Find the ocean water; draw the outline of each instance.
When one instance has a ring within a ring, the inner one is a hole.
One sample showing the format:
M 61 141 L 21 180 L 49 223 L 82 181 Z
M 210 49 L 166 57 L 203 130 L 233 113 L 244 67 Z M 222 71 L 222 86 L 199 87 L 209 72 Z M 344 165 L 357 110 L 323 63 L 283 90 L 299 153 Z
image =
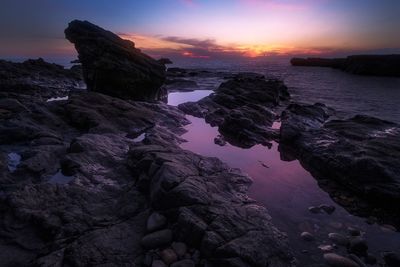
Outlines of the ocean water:
M 282 79 L 288 87 L 294 101 L 299 101 L 307 103 L 312 103 L 321 102 L 337 110 L 340 116 L 351 116 L 357 114 L 364 114 L 395 122 L 400 123 L 400 78 L 378 77 L 359 76 L 346 73 L 336 69 L 315 67 L 295 67 L 290 65 L 290 58 L 258 58 L 256 59 L 249 59 L 220 61 L 203 59 L 181 60 L 175 62 L 174 66 L 180 67 L 208 69 L 223 71 L 234 71 L 255 72 L 263 74 L 267 77 Z
M 181 144 L 183 148 L 205 156 L 217 157 L 234 168 L 239 168 L 253 179 L 253 183 L 249 191 L 249 195 L 267 208 L 272 217 L 273 223 L 280 229 L 288 234 L 289 241 L 299 262 L 299 266 L 323 266 L 323 254 L 318 247 L 332 244 L 327 235 L 334 232 L 347 235 L 347 227 L 351 226 L 360 229 L 369 246 L 369 252 L 375 255 L 382 263 L 381 253 L 385 251 L 400 251 L 400 234 L 389 230 L 377 224 L 369 225 L 365 219 L 351 214 L 344 208 L 333 201 L 327 192 L 323 191 L 309 172 L 305 170 L 297 160 L 289 161 L 282 161 L 277 142 L 270 148 L 258 145 L 248 149 L 239 148 L 228 144 L 222 147 L 214 143 L 214 138 L 219 135 L 218 129 L 207 124 L 204 119 L 187 116 L 191 123 L 185 127 L 187 131 L 182 137 L 188 142 Z M 400 122 L 400 79 L 396 78 L 361 77 L 348 74 L 333 69 L 293 67 L 289 65 L 287 60 L 277 59 L 270 62 L 261 60 L 237 62 L 204 62 L 200 65 L 197 61 L 176 63 L 178 67 L 201 68 L 223 71 L 250 71 L 262 73 L 269 77 L 280 78 L 285 81 L 294 100 L 309 103 L 322 102 L 338 110 L 340 116 L 346 117 L 361 113 L 393 121 Z M 207 90 L 198 90 L 193 92 L 177 93 L 170 93 L 168 100 L 169 104 L 176 105 L 189 101 L 196 101 L 211 93 L 210 81 L 206 80 Z M 318 206 L 322 204 L 331 205 L 337 208 L 333 214 L 313 214 L 307 209 L 312 206 Z M 315 241 L 310 242 L 303 241 L 299 235 L 304 231 L 312 233 L 315 237 Z M 347 255 L 346 248 L 338 247 L 333 251 L 342 255 Z M 214 80 L 214 88 L 218 87 L 221 81 Z M 279 128 L 279 121 L 274 125 Z

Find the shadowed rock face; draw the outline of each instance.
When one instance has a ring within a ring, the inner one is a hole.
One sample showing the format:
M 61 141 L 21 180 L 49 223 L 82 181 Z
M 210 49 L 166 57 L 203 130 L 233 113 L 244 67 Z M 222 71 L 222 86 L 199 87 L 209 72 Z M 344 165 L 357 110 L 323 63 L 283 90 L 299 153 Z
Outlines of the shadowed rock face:
M 74 44 L 79 56 L 79 60 L 82 64 L 84 78 L 89 90 L 106 94 L 112 96 L 137 100 L 153 100 L 157 98 L 159 93 L 159 89 L 162 85 L 165 79 L 165 66 L 161 63 L 144 54 L 140 50 L 135 48 L 134 43 L 128 40 L 125 40 L 114 34 L 86 21 L 80 21 L 76 20 L 71 22 L 65 32 L 66 38 Z
M 303 66 L 328 67 L 337 68 L 352 74 L 372 76 L 393 76 L 400 77 L 400 55 L 356 55 L 354 56 L 350 56 L 346 58 L 335 58 L 331 59 L 323 58 L 295 58 L 291 59 L 291 64 L 294 66 Z
M 209 96 L 204 98 L 197 102 L 190 102 L 179 105 L 179 109 L 193 116 L 205 118 L 206 122 L 213 126 L 218 126 L 220 131 L 228 142 L 240 147 L 250 147 L 256 144 L 262 144 L 267 145 L 269 141 L 277 139 L 278 135 L 278 131 L 270 128 L 278 116 L 275 112 L 281 101 L 289 99 L 289 94 L 286 87 L 281 81 L 267 80 L 261 75 L 248 73 L 239 75 L 221 84 L 219 88 L 214 93 Z
M 399 213 L 398 205 L 392 206 L 387 203 L 398 203 L 400 199 L 400 125 L 371 117 L 358 115 L 346 120 L 330 120 L 332 111 L 322 104 L 309 105 L 291 104 L 282 116 L 281 137 L 281 151 L 288 147 L 307 169 L 316 177 L 320 179 L 334 181 L 345 187 L 347 192 L 351 192 L 363 200 L 381 209 L 392 209 L 392 217 Z M 287 152 L 282 155 L 287 158 Z M 396 225 L 400 223 L 397 217 Z M 358 203 L 348 203 L 356 205 Z

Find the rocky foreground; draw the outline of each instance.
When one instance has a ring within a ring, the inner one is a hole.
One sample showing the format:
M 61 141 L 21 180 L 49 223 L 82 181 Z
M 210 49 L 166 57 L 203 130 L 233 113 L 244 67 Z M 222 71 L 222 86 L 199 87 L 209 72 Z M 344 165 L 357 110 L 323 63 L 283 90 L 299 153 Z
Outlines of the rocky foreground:
M 126 98 L 119 94 L 120 98 L 94 92 L 96 88 L 88 86 L 88 90 L 69 90 L 68 99 L 48 102 L 48 90 L 52 90 L 51 98 L 65 96 L 66 87 L 45 89 L 5 74 L 1 82 L 15 85 L 0 93 L 0 182 L 1 186 L 0 197 L 0 261 L 3 266 L 274 266 L 294 266 L 294 258 L 288 245 L 286 235 L 274 227 L 266 210 L 246 195 L 252 180 L 237 169 L 232 169 L 217 159 L 204 157 L 182 150 L 179 146 L 184 125 L 188 123 L 183 112 L 161 102 L 143 102 L 130 100 L 130 92 Z M 52 72 L 30 72 L 36 79 L 46 81 L 62 79 Z M 90 66 L 83 64 L 83 74 L 87 75 Z M 121 49 L 118 43 L 111 49 Z M 60 67 L 51 65 L 66 75 Z M 88 24 L 82 23 L 85 31 Z
M 294 66 L 324 67 L 329 67 L 333 68 L 340 69 L 348 73 L 360 75 L 373 76 L 387 76 L 400 77 L 400 55 L 357 55 L 353 56 L 350 56 L 346 58 L 334 58 L 330 59 L 326 58 L 293 58 L 290 63 Z
M 379 221 L 400 225 L 398 205 L 387 205 L 399 201 L 400 129 L 397 124 L 363 116 L 342 120 L 335 117 L 335 111 L 322 104 L 308 105 L 291 102 L 286 86 L 280 81 L 268 80 L 257 74 L 232 74 L 172 69 L 165 73 L 164 60 L 159 62 L 144 55 L 130 42 L 87 22 L 73 21 L 66 31 L 67 37 L 76 45 L 82 65 L 68 70 L 41 60 L 22 63 L 0 62 L 0 130 L 0 261 L 3 266 L 221 266 L 256 266 L 283 267 L 296 265 L 294 249 L 289 246 L 287 236 L 273 225 L 266 209 L 246 195 L 252 180 L 239 170 L 231 168 L 216 158 L 203 157 L 180 148 L 185 125 L 189 123 L 184 113 L 204 118 L 209 123 L 218 127 L 221 135 L 216 142 L 222 145 L 226 142 L 242 147 L 250 147 L 256 144 L 268 145 L 270 141 L 279 142 L 282 158 L 289 160 L 298 159 L 321 182 L 321 186 L 335 197 L 334 192 L 346 193 L 356 197 L 346 207 L 365 216 L 375 215 Z M 177 109 L 156 99 L 165 90 L 192 90 L 203 76 L 226 80 L 213 94 L 197 102 L 182 104 Z M 364 240 L 357 234 L 352 233 L 351 241 L 346 241 L 348 255 L 340 256 L 327 249 L 324 258 L 328 266 L 363 266 L 369 260 Z M 388 267 L 398 266 L 399 256 L 393 253 L 384 256 Z M 272 125 L 278 120 L 283 121 L 280 130 Z M 88 91 L 81 88 L 82 76 L 88 87 Z M 302 239 L 313 238 L 304 233 Z M 166 78 L 165 88 L 159 87 Z M 340 243 L 338 236 L 330 237 Z M 332 207 L 325 207 L 329 213 Z

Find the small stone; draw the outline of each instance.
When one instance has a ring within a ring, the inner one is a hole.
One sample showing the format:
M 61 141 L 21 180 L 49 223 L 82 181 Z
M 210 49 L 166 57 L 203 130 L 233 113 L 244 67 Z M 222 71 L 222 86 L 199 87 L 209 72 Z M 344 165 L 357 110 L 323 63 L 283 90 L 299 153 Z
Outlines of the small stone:
M 321 209 L 318 207 L 311 206 L 313 207 L 309 207 L 308 210 L 312 213 L 316 214 L 321 212 Z
M 307 254 L 308 252 L 308 250 L 303 250 L 301 251 L 303 254 Z
M 226 144 L 226 142 L 223 136 L 219 135 L 218 136 L 214 138 L 214 143 L 220 146 L 225 146 Z
M 359 236 L 361 235 L 361 231 L 357 229 L 352 227 L 348 227 L 347 229 L 349 234 L 352 236 Z
M 399 267 L 400 265 L 400 255 L 393 252 L 386 252 L 382 254 L 384 255 L 383 256 L 384 260 L 388 267 Z
M 187 251 L 187 247 L 185 243 L 179 242 L 173 242 L 171 246 L 174 250 L 176 254 L 177 254 L 179 258 L 183 258 Z
M 397 230 L 397 228 L 391 225 L 386 224 L 381 226 L 382 231 L 387 232 L 396 232 Z
M 354 237 L 350 242 L 349 250 L 353 253 L 359 256 L 365 256 L 368 249 L 368 247 L 367 242 L 361 237 Z
M 328 214 L 330 215 L 331 214 L 335 211 L 336 208 L 335 207 L 330 205 L 323 204 L 319 206 L 320 209 L 324 211 Z
M 172 231 L 168 229 L 164 229 L 166 230 L 161 230 L 147 235 L 142 238 L 141 242 L 142 246 L 148 249 L 152 249 L 162 247 L 160 246 L 168 245 L 172 240 Z
M 330 226 L 333 228 L 337 229 L 341 229 L 343 226 L 343 224 L 339 222 L 330 222 L 329 225 Z
M 348 258 L 344 257 L 334 253 L 327 253 L 323 255 L 325 261 L 329 266 L 334 267 L 359 267 L 359 265 L 352 260 Z
M 343 246 L 347 246 L 349 242 L 348 238 L 340 234 L 336 233 L 329 233 L 328 236 L 331 241 L 338 245 Z
M 334 249 L 334 247 L 330 245 L 320 245 L 318 248 L 324 253 L 328 253 L 333 251 Z
M 184 259 L 184 260 L 179 261 L 172 264 L 171 267 L 195 267 L 195 262 L 192 260 L 188 259 Z
M 158 230 L 162 228 L 166 225 L 167 220 L 165 216 L 162 215 L 157 212 L 153 212 L 149 217 L 147 221 L 147 230 L 148 232 L 152 232 L 156 230 Z
M 154 260 L 151 266 L 152 267 L 167 267 L 167 266 L 163 261 L 159 260 Z
M 304 232 L 300 234 L 302 235 L 301 236 L 302 240 L 307 241 L 312 241 L 314 240 L 314 236 L 312 234 L 308 232 Z
M 168 265 L 169 265 L 177 261 L 178 260 L 178 256 L 177 255 L 173 249 L 168 248 L 161 251 L 159 255 L 160 255 L 161 259 Z
M 182 257 L 185 259 L 191 259 L 191 255 L 188 253 L 187 253 Z

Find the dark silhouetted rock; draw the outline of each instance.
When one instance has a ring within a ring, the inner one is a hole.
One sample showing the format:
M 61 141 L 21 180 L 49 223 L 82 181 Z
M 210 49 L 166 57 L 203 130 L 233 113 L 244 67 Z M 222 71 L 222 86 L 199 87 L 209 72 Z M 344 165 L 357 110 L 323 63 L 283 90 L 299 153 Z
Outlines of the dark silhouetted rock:
M 169 58 L 162 58 L 156 61 L 158 61 L 158 62 L 164 65 L 170 64 L 174 64 L 173 63 Z
M 400 55 L 355 55 L 344 58 L 336 58 L 332 59 L 324 58 L 295 58 L 291 59 L 291 64 L 294 66 L 309 66 L 328 67 L 337 68 L 349 73 L 353 74 L 373 76 L 393 76 L 400 77 Z
M 65 32 L 66 38 L 74 44 L 79 56 L 79 60 L 82 65 L 84 78 L 89 90 L 106 94 L 112 96 L 137 100 L 153 100 L 158 98 L 160 88 L 164 82 L 165 78 L 165 66 L 143 53 L 135 47 L 133 41 L 125 40 L 114 34 L 86 21 L 80 21 L 76 20 L 71 22 Z

